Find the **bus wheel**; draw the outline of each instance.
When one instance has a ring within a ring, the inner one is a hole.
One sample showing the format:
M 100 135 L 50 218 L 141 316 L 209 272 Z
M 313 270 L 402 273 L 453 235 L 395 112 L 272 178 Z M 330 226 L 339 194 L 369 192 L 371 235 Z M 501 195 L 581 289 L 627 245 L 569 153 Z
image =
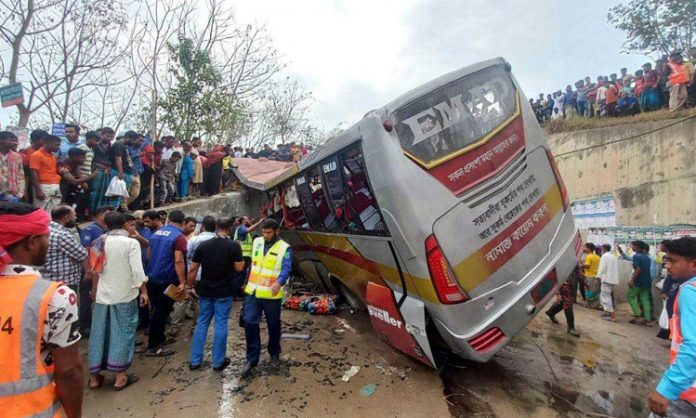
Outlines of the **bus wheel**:
M 338 295 L 340 294 L 340 290 L 335 284 L 332 276 L 328 269 L 320 262 L 314 262 L 314 267 L 318 276 L 319 276 L 324 287 L 327 291 L 332 293 Z
M 457 356 L 451 350 L 447 345 L 445 341 L 441 336 L 434 323 L 432 318 L 426 313 L 427 316 L 426 321 L 426 332 L 435 363 L 436 368 L 438 372 L 442 372 L 445 366 L 450 365 L 452 361 L 456 361 Z
M 360 311 L 365 311 L 368 309 L 365 305 L 350 289 L 334 276 L 332 276 L 332 282 L 337 283 L 337 286 L 340 290 L 341 295 L 346 301 L 351 308 Z

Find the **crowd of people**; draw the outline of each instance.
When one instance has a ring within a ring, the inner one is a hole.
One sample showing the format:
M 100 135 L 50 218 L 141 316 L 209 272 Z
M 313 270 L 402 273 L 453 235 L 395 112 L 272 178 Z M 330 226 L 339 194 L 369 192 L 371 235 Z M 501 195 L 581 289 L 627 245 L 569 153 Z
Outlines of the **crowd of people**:
M 17 388 L 14 405 L 3 405 L 9 417 L 32 416 L 49 409 L 52 416 L 62 407 L 69 418 L 79 417 L 84 383 L 77 341 L 88 337 L 89 389 L 94 390 L 106 385 L 105 371 L 114 373 L 112 390 L 120 391 L 137 382 L 138 376 L 128 372 L 137 353 L 150 357 L 164 357 L 175 354 L 168 346 L 175 342 L 181 325 L 188 318 L 197 318 L 189 352 L 189 368 L 196 371 L 204 365 L 204 349 L 210 323 L 214 321 L 211 367 L 216 371 L 223 371 L 231 363 L 227 353 L 228 323 L 233 301 L 244 301 L 241 316 L 246 338 L 246 361 L 241 371 L 242 377 L 250 377 L 260 361 L 261 343 L 259 324 L 265 315 L 269 334 L 268 349 L 271 370 L 280 366 L 281 304 L 292 267 L 292 251 L 281 238 L 278 220 L 270 218 L 253 222 L 247 217 L 204 217 L 200 223 L 178 210 L 169 212 L 152 210 L 127 213 L 104 207 L 96 209 L 93 222 L 83 229 L 78 229 L 76 209 L 64 204 L 57 205 L 48 212 L 28 204 L 2 201 L 0 205 L 0 310 L 2 349 L 0 376 Z M 25 361 L 18 358 L 36 352 L 41 347 L 41 361 Z M 145 329 L 146 341 L 137 341 L 137 329 Z M 39 391 L 37 396 L 26 396 L 26 388 Z M 52 373 L 52 379 L 40 379 L 47 373 Z
M 656 61 L 654 66 L 650 63 L 643 64 L 642 68 L 631 73 L 625 68 L 621 68 L 619 74 L 614 73 L 607 76 L 598 75 L 595 82 L 588 76 L 566 87 L 551 94 L 539 94 L 538 100 L 529 99 L 529 103 L 533 110 L 539 123 L 561 118 L 580 117 L 613 117 L 634 115 L 643 112 L 649 112 L 664 108 L 675 111 L 691 106 L 696 106 L 696 81 L 694 67 L 696 63 L 696 48 L 690 48 L 686 61 L 680 52 L 675 52 Z
M 161 137 L 161 141 L 150 141 L 136 131 L 128 131 L 118 137 L 109 126 L 83 134 L 79 125 L 66 123 L 64 138 L 59 137 L 42 130 L 35 130 L 30 133 L 29 146 L 20 150 L 18 139 L 14 133 L 7 131 L 0 132 L 0 200 L 21 201 L 31 203 L 48 211 L 62 203 L 76 208 L 79 221 L 91 220 L 99 207 L 106 206 L 124 211 L 149 208 L 153 195 L 155 207 L 186 199 L 213 195 L 238 186 L 232 171 L 234 158 L 264 158 L 280 161 L 298 161 L 310 152 L 312 148 L 299 144 L 280 144 L 275 149 L 266 144 L 259 153 L 250 148 L 216 145 L 209 149 L 204 147 L 200 138 L 194 136 L 191 140 L 181 141 L 170 135 Z M 121 188 L 115 187 L 121 181 Z
M 630 245 L 631 255 L 627 254 L 618 244 L 613 252 L 611 244 L 596 245 L 592 243 L 585 243 L 580 261 L 571 275 L 561 286 L 556 301 L 545 313 L 554 324 L 560 324 L 555 315 L 564 310 L 568 334 L 577 337 L 581 336 L 575 327 L 573 306 L 576 302 L 578 291 L 587 307 L 602 310 L 601 319 L 612 322 L 617 322 L 614 291 L 621 281 L 618 260 L 631 261 L 632 272 L 628 282 L 628 300 L 632 317 L 628 323 L 641 326 L 651 326 L 657 318 L 652 288 L 657 287 L 664 302 L 657 337 L 671 341 L 669 358 L 670 366 L 652 393 L 648 397 L 648 405 L 651 411 L 661 416 L 677 418 L 696 416 L 696 238 L 686 237 L 673 240 L 662 241 L 656 255 L 661 256 L 661 260 L 650 255 L 650 246 L 642 240 L 633 241 Z
M 279 222 L 270 218 L 254 222 L 248 217 L 206 217 L 200 222 L 180 211 L 149 210 L 126 213 L 104 206 L 96 209 L 93 223 L 79 230 L 75 209 L 62 203 L 47 211 L 28 204 L 2 201 L 0 205 L 0 359 L 0 375 L 3 379 L 4 395 L 14 399 L 2 410 L 8 417 L 55 415 L 61 408 L 69 418 L 80 417 L 84 383 L 78 341 L 88 337 L 89 390 L 97 390 L 107 385 L 106 371 L 114 374 L 112 389 L 118 392 L 138 382 L 138 376 L 128 372 L 138 352 L 147 357 L 166 357 L 175 353 L 168 346 L 176 342 L 183 320 L 196 318 L 187 362 L 190 370 L 203 369 L 208 328 L 213 321 L 212 370 L 220 372 L 232 363 L 227 355 L 229 318 L 233 301 L 243 301 L 240 319 L 246 338 L 246 361 L 240 371 L 242 377 L 250 377 L 260 361 L 261 343 L 259 324 L 265 315 L 268 328 L 269 368 L 280 366 L 281 303 L 292 268 L 292 251 L 280 237 Z M 655 390 L 647 399 L 651 410 L 663 416 L 685 417 L 696 411 L 696 238 L 688 237 L 661 242 L 661 264 L 649 254 L 649 247 L 644 241 L 632 241 L 630 257 L 620 246 L 585 244 L 583 257 L 572 275 L 561 286 L 557 300 L 546 313 L 552 322 L 557 323 L 556 314 L 564 310 L 569 334 L 578 337 L 572 308 L 579 290 L 588 307 L 602 306 L 604 320 L 615 322 L 614 288 L 620 283 L 618 259 L 630 260 L 634 269 L 628 282 L 633 324 L 645 326 L 654 321 L 652 286 L 661 288 L 670 323 L 667 335 L 663 328 L 657 336 L 671 339 L 670 365 Z M 137 329 L 144 328 L 147 341 L 138 341 Z

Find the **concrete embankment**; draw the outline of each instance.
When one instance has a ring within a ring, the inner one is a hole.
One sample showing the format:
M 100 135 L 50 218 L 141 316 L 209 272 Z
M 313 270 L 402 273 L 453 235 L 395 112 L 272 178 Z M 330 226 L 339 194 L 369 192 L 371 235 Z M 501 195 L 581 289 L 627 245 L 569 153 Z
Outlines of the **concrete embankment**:
M 224 216 L 259 216 L 261 200 L 257 192 L 251 191 L 243 191 L 241 192 L 228 192 L 213 196 L 177 203 L 162 207 L 155 208 L 158 210 L 165 210 L 168 212 L 175 210 L 181 210 L 188 216 L 192 216 L 201 219 L 208 215 L 217 217 Z
M 696 203 L 696 116 L 687 118 L 638 123 L 591 130 L 555 134 L 548 136 L 548 140 L 570 194 L 571 200 L 587 199 L 602 196 L 613 196 L 615 200 L 617 226 L 693 224 L 695 219 L 694 210 Z

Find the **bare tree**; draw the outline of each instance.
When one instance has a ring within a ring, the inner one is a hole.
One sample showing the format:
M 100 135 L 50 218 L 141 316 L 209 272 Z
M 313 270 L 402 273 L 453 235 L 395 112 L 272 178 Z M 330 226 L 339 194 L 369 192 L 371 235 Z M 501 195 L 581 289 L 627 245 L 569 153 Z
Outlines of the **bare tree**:
M 1 0 L 0 13 L 3 22 L 0 26 L 0 39 L 11 48 L 11 62 L 7 77 L 9 82 L 24 82 L 28 95 L 26 102 L 17 106 L 19 114 L 19 126 L 25 127 L 33 113 L 46 109 L 51 120 L 65 120 L 73 102 L 72 97 L 76 92 L 94 85 L 95 74 L 112 68 L 124 55 L 122 44 L 125 15 L 120 3 L 112 0 Z

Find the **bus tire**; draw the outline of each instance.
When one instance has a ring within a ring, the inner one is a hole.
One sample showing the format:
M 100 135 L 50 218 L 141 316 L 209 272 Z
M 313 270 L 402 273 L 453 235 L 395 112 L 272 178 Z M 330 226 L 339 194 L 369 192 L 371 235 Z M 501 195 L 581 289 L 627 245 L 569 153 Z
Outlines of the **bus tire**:
M 320 262 L 314 262 L 314 267 L 325 289 L 329 292 L 340 296 L 340 289 L 337 287 L 333 277 L 329 270 Z
M 345 285 L 338 279 L 333 276 L 332 277 L 340 290 L 340 295 L 342 296 L 352 309 L 359 311 L 367 311 L 366 305 Z

